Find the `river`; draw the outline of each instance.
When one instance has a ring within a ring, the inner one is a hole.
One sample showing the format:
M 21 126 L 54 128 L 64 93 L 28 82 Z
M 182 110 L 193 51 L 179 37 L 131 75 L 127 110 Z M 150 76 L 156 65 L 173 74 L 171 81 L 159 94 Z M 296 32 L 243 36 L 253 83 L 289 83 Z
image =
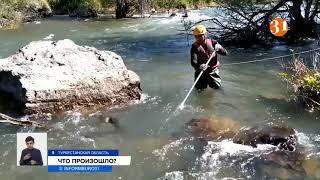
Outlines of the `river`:
M 50 128 L 48 132 L 48 149 L 119 149 L 121 155 L 130 155 L 132 159 L 131 166 L 114 167 L 113 173 L 87 174 L 64 174 L 48 173 L 45 167 L 33 168 L 21 168 L 16 166 L 16 132 L 37 132 L 42 131 L 29 128 L 14 127 L 9 125 L 0 124 L 0 180 L 37 179 L 59 180 L 66 179 L 70 180 L 105 179 L 147 180 L 156 179 L 162 180 L 217 179 L 270 179 L 252 159 L 270 150 L 270 146 L 260 146 L 256 148 L 235 144 L 228 140 L 221 142 L 212 142 L 203 149 L 194 144 L 192 138 L 184 133 L 185 123 L 196 117 L 222 116 L 230 118 L 244 126 L 261 125 L 271 123 L 278 124 L 283 123 L 292 126 L 298 134 L 299 143 L 306 147 L 306 151 L 309 155 L 318 153 L 320 149 L 320 126 L 318 114 L 305 111 L 302 107 L 286 101 L 288 90 L 286 84 L 276 77 L 281 68 L 282 59 L 249 64 L 223 66 L 225 64 L 281 55 L 291 53 L 286 50 L 267 48 L 246 49 L 227 47 L 230 56 L 219 57 L 222 63 L 221 74 L 223 81 L 223 88 L 219 90 L 208 89 L 201 93 L 192 93 L 186 104 L 186 108 L 179 112 L 175 112 L 176 108 L 186 95 L 193 82 L 193 70 L 190 64 L 189 50 L 194 37 L 188 37 L 183 31 L 183 24 L 180 17 L 169 18 L 135 19 L 116 20 L 112 19 L 81 21 L 67 17 L 59 16 L 23 25 L 20 29 L 13 31 L 6 31 L 0 32 L 0 58 L 6 57 L 14 53 L 18 49 L 32 41 L 46 39 L 58 40 L 68 38 L 81 45 L 93 46 L 99 49 L 113 51 L 121 55 L 127 67 L 137 73 L 141 78 L 143 93 L 143 100 L 126 107 L 118 107 L 110 109 L 98 109 L 103 115 L 117 117 L 120 122 L 120 129 L 116 129 L 107 124 L 102 124 L 94 118 L 94 114 L 90 115 L 72 111 L 62 114 L 52 115 L 47 118 Z M 192 11 L 189 15 L 189 19 L 194 21 L 210 17 L 213 10 L 208 9 L 199 11 Z M 301 47 L 293 47 L 297 52 L 314 47 L 311 42 Z M 291 171 L 285 169 L 279 173 L 289 175 Z

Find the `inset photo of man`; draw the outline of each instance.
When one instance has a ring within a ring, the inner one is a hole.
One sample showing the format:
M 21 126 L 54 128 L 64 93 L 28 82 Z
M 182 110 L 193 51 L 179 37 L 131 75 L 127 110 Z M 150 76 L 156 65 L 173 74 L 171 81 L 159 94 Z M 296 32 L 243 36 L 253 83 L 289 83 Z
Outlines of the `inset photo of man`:
M 17 154 L 18 166 L 43 166 L 47 164 L 47 134 L 45 133 L 17 133 Z

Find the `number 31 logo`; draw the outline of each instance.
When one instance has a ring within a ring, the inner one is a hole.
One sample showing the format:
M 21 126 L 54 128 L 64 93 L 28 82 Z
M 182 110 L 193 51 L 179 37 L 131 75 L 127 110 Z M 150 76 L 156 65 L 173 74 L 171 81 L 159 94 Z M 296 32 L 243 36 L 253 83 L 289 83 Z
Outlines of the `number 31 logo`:
M 273 35 L 281 37 L 282 36 L 283 36 L 287 33 L 288 29 L 288 25 L 286 21 L 282 18 L 275 18 L 269 25 L 270 31 Z

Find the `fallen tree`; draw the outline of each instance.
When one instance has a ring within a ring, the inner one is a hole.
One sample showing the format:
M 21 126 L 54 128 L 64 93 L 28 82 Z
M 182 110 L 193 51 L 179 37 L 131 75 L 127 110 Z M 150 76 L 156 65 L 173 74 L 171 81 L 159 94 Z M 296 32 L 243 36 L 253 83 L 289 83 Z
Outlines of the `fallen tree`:
M 16 119 L 4 114 L 0 113 L 0 123 L 8 123 L 13 125 L 24 126 L 32 126 L 38 128 L 46 128 L 46 125 L 33 121 L 29 120 L 20 120 Z

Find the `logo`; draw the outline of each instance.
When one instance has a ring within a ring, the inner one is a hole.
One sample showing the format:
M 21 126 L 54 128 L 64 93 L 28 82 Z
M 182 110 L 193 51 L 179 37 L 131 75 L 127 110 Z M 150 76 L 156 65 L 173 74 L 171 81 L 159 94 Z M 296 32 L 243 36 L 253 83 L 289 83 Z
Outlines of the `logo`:
M 282 18 L 276 18 L 269 24 L 270 32 L 274 35 L 280 37 L 285 35 L 287 33 L 288 29 L 288 25 L 286 21 Z

